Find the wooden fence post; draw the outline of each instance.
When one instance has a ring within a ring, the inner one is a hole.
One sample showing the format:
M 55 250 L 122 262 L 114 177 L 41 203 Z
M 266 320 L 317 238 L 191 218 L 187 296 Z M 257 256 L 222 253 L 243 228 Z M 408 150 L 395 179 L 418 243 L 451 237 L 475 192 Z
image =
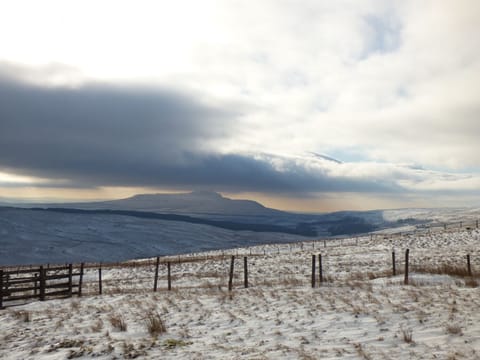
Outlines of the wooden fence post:
M 3 270 L 0 270 L 0 309 L 3 309 Z
M 234 264 L 234 260 L 235 258 L 232 254 L 231 259 L 231 260 L 229 276 L 228 290 L 231 291 L 232 291 L 233 286 L 233 282 Z
M 157 257 L 156 260 L 155 276 L 154 279 L 154 292 L 158 291 L 157 290 L 158 279 L 159 267 L 159 257 Z
M 44 301 L 45 300 L 45 296 L 46 278 L 46 271 L 43 266 L 40 266 L 40 301 Z
M 311 284 L 312 288 L 315 288 L 316 272 L 315 265 L 316 267 L 316 256 L 314 255 L 312 255 L 312 273 Z
M 393 276 L 396 276 L 396 266 L 395 255 L 395 251 L 392 251 L 392 270 Z
M 7 273 L 5 277 L 4 284 L 5 291 L 4 294 L 8 294 L 8 292 L 10 284 L 10 274 Z
M 101 295 L 103 290 L 102 287 L 102 267 L 100 263 L 98 271 L 99 291 L 100 296 Z
M 470 254 L 467 254 L 467 262 L 468 276 L 470 276 L 471 278 L 472 274 L 471 265 L 470 258 Z
M 38 293 L 38 275 L 36 272 L 34 275 L 34 295 L 37 295 Z
M 247 258 L 245 255 L 244 260 L 244 287 L 247 288 L 249 287 L 248 282 L 248 269 Z
M 169 292 L 171 289 L 171 263 L 169 262 L 167 262 L 167 274 L 168 288 Z
M 323 281 L 323 276 L 322 259 L 322 254 L 318 254 L 319 270 L 319 282 L 322 283 Z
M 82 295 L 83 276 L 84 270 L 84 263 L 82 262 L 80 266 L 80 272 L 79 283 L 78 296 L 81 297 Z
M 73 265 L 71 264 L 69 264 L 68 269 L 68 289 L 68 297 L 72 297 L 72 293 L 73 283 L 72 279 L 73 273 Z
M 408 285 L 409 279 L 409 249 L 406 249 L 405 256 L 405 270 L 404 285 Z
M 479 226 L 479 222 L 480 221 L 476 220 L 476 228 L 480 227 Z

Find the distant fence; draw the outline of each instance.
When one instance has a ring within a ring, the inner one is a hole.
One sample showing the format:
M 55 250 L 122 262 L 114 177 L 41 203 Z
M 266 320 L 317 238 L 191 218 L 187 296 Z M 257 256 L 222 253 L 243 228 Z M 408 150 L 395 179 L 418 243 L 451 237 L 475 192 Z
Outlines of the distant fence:
M 43 301 L 48 299 L 70 297 L 74 295 L 81 296 L 83 275 L 83 264 L 75 272 L 72 264 L 62 266 L 48 267 L 40 266 L 37 268 L 10 270 L 6 270 L 0 269 L 0 309 L 7 305 L 14 305 L 26 300 L 35 299 Z
M 353 257 L 370 252 L 368 246 L 374 244 L 377 239 L 388 239 L 394 241 L 408 235 L 428 236 L 433 232 L 447 232 L 461 228 L 468 231 L 478 228 L 478 221 L 448 223 L 440 223 L 394 234 L 375 233 L 353 236 L 311 240 L 302 242 L 259 245 L 244 248 L 175 255 L 113 263 L 95 263 L 55 266 L 38 266 L 0 267 L 0 308 L 21 304 L 31 300 L 45 300 L 65 297 L 110 293 L 138 292 L 208 287 L 217 288 L 228 287 L 230 291 L 237 286 L 245 287 L 279 283 L 304 286 L 310 282 L 312 287 L 327 281 L 333 275 L 332 264 L 337 267 L 343 264 L 351 268 L 355 266 Z M 391 262 L 384 252 L 379 252 L 377 261 L 383 264 L 383 274 L 394 275 L 406 272 L 405 283 L 408 283 L 408 253 L 404 259 L 395 259 L 395 251 L 391 255 Z M 295 272 L 272 274 L 272 269 L 284 267 L 276 263 L 271 268 L 259 269 L 263 264 L 270 263 L 283 254 L 298 252 L 300 256 Z M 465 253 L 456 262 L 468 276 L 472 276 L 470 254 Z M 349 256 L 341 248 L 361 245 L 367 246 L 361 253 Z M 243 275 L 243 282 L 234 281 L 234 269 L 239 269 Z M 309 257 L 305 258 L 305 252 L 312 252 L 311 272 Z M 327 253 L 327 249 L 340 249 L 335 255 Z M 429 269 L 419 269 L 422 265 L 412 264 L 414 271 L 416 267 L 423 272 Z M 365 273 L 364 264 L 359 259 L 360 269 Z M 425 257 L 418 258 L 421 263 L 425 263 Z M 253 271 L 249 271 L 249 266 L 253 266 Z

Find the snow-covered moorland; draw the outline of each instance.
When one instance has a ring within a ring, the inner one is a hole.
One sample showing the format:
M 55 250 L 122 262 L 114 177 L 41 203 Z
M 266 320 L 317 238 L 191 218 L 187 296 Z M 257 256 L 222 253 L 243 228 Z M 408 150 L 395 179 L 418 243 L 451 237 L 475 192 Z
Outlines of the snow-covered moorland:
M 242 359 L 327 359 L 331 358 L 370 359 L 480 359 L 480 292 L 477 275 L 480 268 L 480 231 L 458 229 L 453 231 L 393 236 L 364 237 L 348 239 L 314 243 L 269 245 L 228 251 L 236 255 L 234 289 L 230 293 L 227 288 L 230 258 L 217 251 L 189 256 L 188 262 L 172 263 L 173 291 L 166 291 L 166 267 L 160 266 L 159 292 L 152 292 L 154 268 L 151 261 L 135 261 L 135 267 L 103 268 L 103 295 L 97 295 L 96 268 L 86 269 L 85 297 L 32 303 L 0 310 L 0 359 L 49 359 L 82 358 L 118 359 L 127 358 Z M 311 289 L 311 255 L 322 253 L 324 282 L 315 289 Z M 404 251 L 410 248 L 410 285 L 403 285 L 403 275 L 392 276 L 391 253 L 393 248 L 397 256 L 397 272 L 403 271 Z M 248 256 L 250 288 L 243 288 L 243 255 Z M 474 277 L 462 276 L 466 267 L 466 254 L 471 254 Z

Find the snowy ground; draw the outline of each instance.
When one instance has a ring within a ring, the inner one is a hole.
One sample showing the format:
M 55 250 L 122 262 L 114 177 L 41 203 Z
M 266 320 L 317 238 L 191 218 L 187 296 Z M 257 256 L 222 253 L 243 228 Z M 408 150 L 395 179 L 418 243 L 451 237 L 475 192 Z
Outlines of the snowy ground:
M 257 233 L 249 231 L 233 231 L 211 226 L 173 221 L 142 219 L 129 216 L 92 214 L 88 215 L 55 213 L 17 209 L 0 208 L 0 265 L 77 262 L 100 261 L 104 262 L 119 261 L 156 255 L 175 254 L 193 251 L 230 248 L 255 244 L 301 241 L 308 238 L 280 233 Z
M 426 234 L 366 237 L 313 243 L 272 245 L 232 250 L 222 255 L 221 251 L 190 255 L 189 262 L 175 263 L 176 257 L 172 257 L 173 291 L 166 291 L 166 265 L 161 263 L 158 293 L 152 293 L 154 268 L 152 262 L 135 261 L 135 267 L 103 268 L 103 295 L 97 295 L 96 268 L 86 269 L 85 297 L 32 303 L 0 310 L 0 359 L 50 359 L 83 358 L 120 359 L 126 358 L 247 359 L 480 359 L 480 290 L 476 273 L 480 273 L 480 232 L 476 230 L 453 230 Z M 410 249 L 411 270 L 410 285 L 403 285 L 403 275 L 391 276 L 391 251 L 395 250 L 397 257 L 397 271 L 403 271 L 404 251 Z M 322 257 L 325 282 L 315 289 L 311 288 L 311 255 L 320 253 Z M 230 294 L 227 289 L 230 254 L 236 255 L 234 289 Z M 161 319 L 166 329 L 164 333 L 149 332 L 147 322 Z M 243 288 L 243 255 L 248 256 L 250 288 Z M 458 276 L 466 268 L 466 253 L 471 255 L 474 278 Z

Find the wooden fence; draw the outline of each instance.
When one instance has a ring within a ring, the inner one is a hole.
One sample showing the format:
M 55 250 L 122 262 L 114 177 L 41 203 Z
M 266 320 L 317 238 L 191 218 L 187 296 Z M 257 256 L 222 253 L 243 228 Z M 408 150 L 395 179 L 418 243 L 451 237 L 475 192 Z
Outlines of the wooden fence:
M 432 232 L 445 232 L 460 228 L 470 231 L 478 227 L 478 221 L 470 222 L 466 221 L 448 224 L 439 223 L 433 226 L 395 234 L 373 233 L 355 236 L 320 239 L 301 242 L 258 245 L 239 249 L 217 250 L 213 252 L 182 254 L 123 262 L 102 264 L 98 263 L 56 266 L 23 266 L 16 269 L 9 267 L 0 267 L 0 308 L 21 304 L 29 300 L 42 300 L 82 295 L 82 284 L 86 295 L 102 294 L 106 287 L 107 293 L 113 293 L 133 291 L 172 290 L 172 285 L 178 289 L 192 287 L 197 285 L 184 285 L 183 279 L 188 276 L 193 276 L 198 281 L 204 281 L 198 286 L 216 286 L 221 287 L 224 280 L 230 291 L 234 288 L 234 269 L 243 267 L 243 287 L 253 286 L 271 280 L 263 279 L 265 273 L 257 274 L 255 270 L 262 261 L 282 254 L 300 252 L 299 256 L 304 256 L 304 252 L 311 251 L 311 271 L 306 269 L 302 276 L 306 279 L 311 277 L 311 286 L 314 287 L 328 281 L 326 277 L 331 276 L 329 269 L 324 267 L 330 255 L 322 258 L 321 250 L 357 246 L 380 239 L 400 239 L 407 235 L 427 236 Z M 405 260 L 396 258 L 393 250 L 390 258 L 389 252 L 387 261 L 391 263 L 391 275 L 405 274 L 404 284 L 408 284 L 409 262 L 409 253 L 405 253 Z M 472 277 L 471 254 L 465 253 L 462 260 L 458 262 L 458 267 L 464 268 L 467 276 Z M 203 270 L 204 264 L 218 262 L 217 270 Z M 252 259 L 253 279 L 249 279 L 249 273 L 247 256 Z M 184 264 L 197 264 L 195 269 L 185 272 Z M 290 274 L 286 281 L 295 284 L 294 274 Z M 115 269 L 123 269 L 128 270 L 123 272 L 108 273 Z M 422 264 L 411 264 L 413 272 Z M 107 272 L 107 279 L 102 279 L 102 269 Z M 299 264 L 306 264 L 310 261 L 300 260 Z M 220 281 L 214 285 L 210 284 L 215 279 Z M 386 261 L 383 254 L 381 254 L 382 262 Z M 136 276 L 137 270 L 144 273 Z M 84 281 L 84 269 L 87 275 Z M 423 272 L 429 269 L 418 269 Z M 405 271 L 401 268 L 405 263 Z M 235 267 L 235 260 L 239 261 Z M 337 253 L 336 257 L 343 256 Z M 343 262 L 351 262 L 350 259 Z
M 249 276 L 248 263 L 249 257 L 245 256 L 238 257 L 232 255 L 213 257 L 209 258 L 183 259 L 177 262 L 166 261 L 159 257 L 136 263 L 123 263 L 125 272 L 117 272 L 121 264 L 116 264 L 112 267 L 105 264 L 99 266 L 92 264 L 86 265 L 80 264 L 75 271 L 72 265 L 53 267 L 46 267 L 42 266 L 28 269 L 6 270 L 0 269 L 0 308 L 21 304 L 28 300 L 38 300 L 42 301 L 57 298 L 66 298 L 75 295 L 82 296 L 82 286 L 86 287 L 85 295 L 102 295 L 102 270 L 114 270 L 120 277 L 109 276 L 107 294 L 119 293 L 115 288 L 120 286 L 120 293 L 126 293 L 130 291 L 151 291 L 152 287 L 154 292 L 160 290 L 159 281 L 165 282 L 162 290 L 172 291 L 172 282 L 177 290 L 192 287 L 201 287 L 202 274 L 194 269 L 190 270 L 191 275 L 195 276 L 196 284 L 185 285 L 177 284 L 185 275 L 181 269 L 184 264 L 197 265 L 198 271 L 207 263 L 217 263 L 221 266 L 214 273 L 207 269 L 204 277 L 218 276 L 219 282 L 213 286 L 220 288 L 228 286 L 228 292 L 240 286 L 246 288 L 251 286 Z M 308 255 L 307 253 L 299 253 L 298 264 L 304 264 L 305 271 L 299 277 L 305 279 L 310 275 L 312 288 L 320 286 L 325 282 L 329 282 L 325 276 L 324 259 L 322 253 Z M 409 285 L 409 249 L 406 249 L 404 261 L 401 257 L 396 258 L 395 252 L 391 252 L 391 272 L 388 268 L 390 253 L 381 253 L 376 262 L 388 266 L 385 268 L 377 268 L 378 277 L 387 277 L 404 274 L 404 285 Z M 473 273 L 471 264 L 472 258 L 470 254 L 466 254 L 466 259 L 457 259 L 451 269 L 440 266 L 440 270 L 462 277 L 479 276 Z M 265 261 L 277 258 L 276 254 L 265 255 L 257 254 L 250 257 L 255 268 L 253 287 L 264 286 L 266 271 L 259 268 Z M 428 264 L 419 264 L 412 269 L 421 273 L 430 271 L 428 267 L 436 267 Z M 239 273 L 235 282 L 235 261 L 243 274 L 243 280 L 240 285 Z M 293 282 L 289 281 L 289 286 L 307 286 L 307 281 Z M 341 263 L 342 254 L 332 255 L 335 263 Z M 276 274 L 270 274 L 270 278 L 280 278 L 286 274 L 280 272 Z M 131 277 L 138 269 L 145 273 L 140 277 Z M 311 274 L 307 270 L 308 256 L 311 256 Z M 404 265 L 404 271 L 397 269 L 396 265 L 400 266 Z M 133 285 L 133 289 L 128 290 L 128 284 Z M 161 270 L 164 274 L 160 280 L 159 275 Z M 87 276 L 84 284 L 84 269 Z M 172 270 L 178 273 L 172 275 Z M 98 272 L 98 278 L 94 275 Z
M 37 299 L 41 301 L 53 298 L 63 298 L 75 295 L 81 296 L 82 292 L 83 270 L 83 263 L 74 273 L 73 264 L 62 266 L 48 267 L 40 266 L 36 268 L 11 270 L 4 270 L 0 269 L 0 309 L 7 305 L 17 305 L 31 299 Z

